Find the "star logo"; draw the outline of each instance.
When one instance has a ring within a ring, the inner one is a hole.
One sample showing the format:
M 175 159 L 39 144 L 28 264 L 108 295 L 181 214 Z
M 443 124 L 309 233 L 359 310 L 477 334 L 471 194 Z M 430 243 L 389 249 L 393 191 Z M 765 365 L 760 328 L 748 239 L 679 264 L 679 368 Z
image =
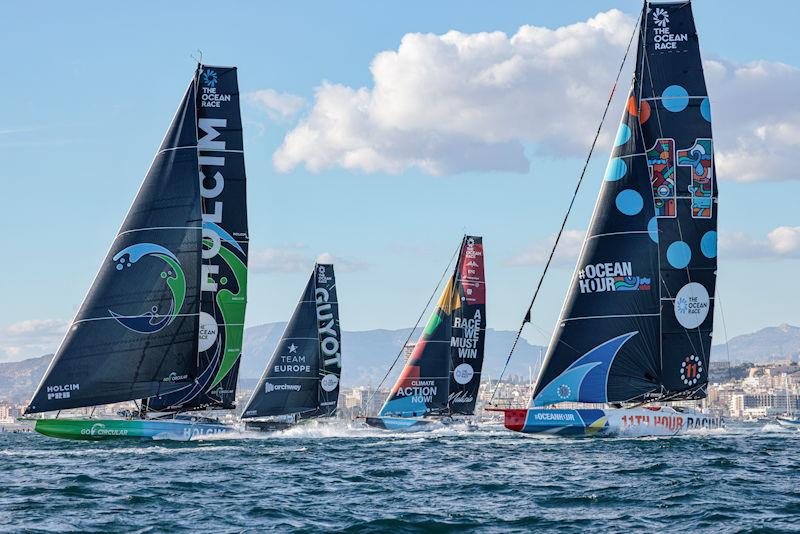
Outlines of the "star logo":
M 293 343 L 288 347 L 290 353 L 296 353 L 298 347 Z

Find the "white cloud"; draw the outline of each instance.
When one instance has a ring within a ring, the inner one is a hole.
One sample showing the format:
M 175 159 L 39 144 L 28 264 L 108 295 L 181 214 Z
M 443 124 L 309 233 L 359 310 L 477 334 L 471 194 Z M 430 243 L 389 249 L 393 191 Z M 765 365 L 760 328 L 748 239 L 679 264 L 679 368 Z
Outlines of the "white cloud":
M 601 105 L 610 90 L 611 80 L 635 21 L 616 9 L 556 30 L 526 25 L 511 37 L 501 32 L 468 34 L 452 31 L 443 35 L 405 34 L 397 51 L 380 52 L 371 63 L 374 88 L 354 88 L 326 82 L 317 88 L 315 101 L 308 115 L 287 136 L 273 158 L 277 168 L 285 172 L 301 164 L 314 171 L 336 166 L 359 171 L 399 173 L 413 167 L 434 175 L 476 170 L 527 172 L 529 165 L 522 142 L 534 142 L 548 152 L 558 155 L 584 153 L 595 129 Z
M 378 53 L 371 63 L 373 86 L 356 88 L 324 81 L 317 89 L 310 111 L 288 134 L 272 158 L 277 169 L 285 172 L 301 165 L 313 171 L 336 167 L 365 172 L 401 173 L 412 167 L 435 176 L 470 171 L 528 172 L 529 164 L 524 145 L 532 144 L 539 153 L 557 157 L 585 155 L 635 20 L 618 10 L 610 10 L 588 20 L 555 29 L 524 25 L 512 36 L 499 32 L 467 34 L 454 31 L 441 35 L 412 33 L 404 35 L 398 49 Z M 800 109 L 795 104 L 795 95 L 800 94 L 800 69 L 776 62 L 762 61 L 744 64 L 708 59 L 704 64 L 714 115 L 718 174 L 722 180 L 752 181 L 800 179 L 794 168 L 794 156 L 800 147 Z M 606 147 L 615 130 L 632 64 L 629 60 L 600 144 Z
M 585 230 L 565 230 L 563 233 L 551 265 L 556 266 L 574 266 L 578 259 L 585 235 Z M 509 260 L 507 264 L 511 266 L 544 266 L 549 256 L 556 236 L 552 235 L 546 239 L 536 243 L 530 248 Z
M 704 61 L 714 120 L 717 171 L 721 180 L 731 180 L 744 182 L 763 181 L 796 180 L 800 179 L 795 163 L 796 155 L 800 148 L 800 110 L 796 105 L 796 95 L 800 94 L 800 69 L 782 63 L 761 61 L 740 65 L 722 61 Z
M 279 121 L 286 120 L 293 117 L 305 107 L 306 103 L 305 99 L 299 96 L 287 93 L 279 93 L 272 89 L 265 89 L 246 93 L 243 95 L 246 102 L 264 112 L 274 121 Z
M 800 226 L 791 227 L 783 226 L 770 231 L 764 238 L 755 238 L 742 233 L 720 233 L 720 256 L 736 259 L 770 260 L 781 259 L 800 259 Z
M 307 251 L 307 247 L 303 243 L 276 248 L 267 248 L 256 251 L 250 254 L 248 262 L 250 271 L 260 273 L 298 273 L 309 272 L 316 261 L 322 263 L 332 263 L 338 272 L 348 272 L 366 269 L 366 264 L 360 261 L 336 256 L 328 252 L 324 252 L 315 257 Z
M 58 319 L 45 319 L 35 320 L 25 320 L 10 324 L 0 329 L 0 360 L 8 361 L 40 356 L 46 353 L 51 353 L 55 351 L 69 324 L 69 321 Z

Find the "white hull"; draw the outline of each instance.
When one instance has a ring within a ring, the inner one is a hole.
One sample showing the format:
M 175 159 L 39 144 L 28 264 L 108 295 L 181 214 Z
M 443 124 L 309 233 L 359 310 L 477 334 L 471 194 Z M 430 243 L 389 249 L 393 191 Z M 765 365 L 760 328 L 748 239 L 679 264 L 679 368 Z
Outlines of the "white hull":
M 561 408 L 539 408 L 512 410 L 504 410 L 506 428 L 523 433 L 559 435 L 624 436 L 673 436 L 700 429 L 716 429 L 725 427 L 722 418 L 691 410 L 679 411 L 669 407 L 654 407 L 648 408 L 567 409 Z

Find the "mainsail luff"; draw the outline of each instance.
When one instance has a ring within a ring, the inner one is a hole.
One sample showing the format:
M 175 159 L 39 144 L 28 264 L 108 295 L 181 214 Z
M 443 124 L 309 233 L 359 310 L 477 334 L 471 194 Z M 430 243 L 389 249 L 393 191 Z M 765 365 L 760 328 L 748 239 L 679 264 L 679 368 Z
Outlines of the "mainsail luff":
M 201 219 L 197 181 L 195 87 L 192 81 L 136 197 L 80 309 L 61 343 L 26 412 L 33 413 L 127 401 L 181 388 L 192 379 L 190 364 L 196 352 L 200 285 L 200 247 Z
M 484 355 L 486 324 L 486 289 L 484 265 L 484 250 L 481 236 L 465 236 L 454 277 L 456 295 L 462 304 L 453 311 L 452 318 L 450 351 L 451 357 L 448 402 L 449 411 L 453 414 L 473 415 L 477 401 Z
M 456 265 L 431 316 L 381 410 L 380 416 L 413 417 L 427 415 L 448 415 L 452 413 L 472 413 L 480 381 L 480 370 L 483 352 L 476 353 L 475 365 L 468 381 L 466 374 L 454 374 L 455 368 L 465 362 L 456 349 L 453 355 L 454 321 L 456 317 L 463 318 L 463 306 L 467 304 L 462 268 L 470 268 L 468 259 L 481 258 L 478 280 L 469 280 L 475 298 L 472 303 L 476 307 L 467 312 L 474 320 L 476 310 L 480 313 L 481 303 L 485 303 L 485 285 L 481 283 L 483 271 L 482 264 L 483 250 L 481 237 L 463 236 Z M 474 391 L 473 400 L 453 403 L 457 394 L 463 400 Z M 478 343 L 482 349 L 482 338 L 479 334 Z M 459 332 L 463 334 L 463 329 L 459 325 Z M 451 388 L 456 390 L 451 397 Z M 457 380 L 462 380 L 465 384 L 459 384 Z
M 247 293 L 247 259 L 249 240 L 247 227 L 246 182 L 237 72 L 237 68 L 198 65 L 195 78 L 197 121 L 194 132 L 197 146 L 196 156 L 199 167 L 200 203 L 202 211 L 202 229 L 201 296 L 198 352 L 195 358 L 193 375 L 198 377 L 192 385 L 176 392 L 147 399 L 144 405 L 152 410 L 186 411 L 210 408 L 231 409 L 235 407 L 235 395 L 242 345 Z
M 705 394 L 713 314 L 712 310 L 716 264 L 716 185 L 713 179 L 713 160 L 709 108 L 690 3 L 646 4 L 639 32 L 639 48 L 633 84 L 580 259 L 530 403 L 537 406 L 564 401 L 617 402 L 663 398 L 702 398 Z M 683 168 L 675 157 L 678 149 L 684 158 Z
M 341 367 L 341 341 L 336 284 L 333 266 L 329 264 L 316 264 L 292 316 L 258 384 L 244 410 L 242 418 L 266 417 L 296 414 L 302 418 L 308 418 L 333 415 L 337 405 Z

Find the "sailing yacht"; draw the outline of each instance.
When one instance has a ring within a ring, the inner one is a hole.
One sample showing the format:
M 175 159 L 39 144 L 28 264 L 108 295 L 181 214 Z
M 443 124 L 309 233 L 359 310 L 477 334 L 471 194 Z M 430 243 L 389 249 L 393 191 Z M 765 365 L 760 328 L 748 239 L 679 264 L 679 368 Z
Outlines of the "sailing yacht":
M 366 424 L 373 427 L 391 430 L 421 430 L 429 427 L 434 423 L 448 423 L 455 417 L 474 415 L 484 356 L 486 320 L 486 291 L 484 269 L 484 250 L 481 236 L 463 236 L 455 268 L 442 293 L 437 305 L 381 410 L 378 417 L 365 417 Z
M 690 1 L 668 3 L 645 2 L 638 28 L 638 46 L 633 81 L 580 258 L 527 409 L 503 409 L 506 428 L 524 433 L 672 435 L 698 428 L 719 428 L 722 419 L 667 403 L 702 399 L 707 396 L 717 265 L 717 222 L 718 208 L 710 107 Z
M 73 439 L 148 438 L 186 439 L 234 430 L 200 411 L 233 409 L 242 344 L 247 288 L 247 262 L 248 240 L 243 142 L 236 68 L 198 65 L 163 141 L 137 195 L 91 287 L 24 414 L 56 412 L 56 417 L 35 419 L 35 430 L 48 436 Z M 123 410 L 118 418 L 61 417 L 61 411 L 138 400 L 136 411 Z
M 246 430 L 267 431 L 282 430 L 303 422 L 323 420 L 334 416 L 337 408 L 342 361 L 341 356 L 341 335 L 335 275 L 332 264 L 316 264 L 292 316 L 258 384 L 246 406 L 242 416 Z

